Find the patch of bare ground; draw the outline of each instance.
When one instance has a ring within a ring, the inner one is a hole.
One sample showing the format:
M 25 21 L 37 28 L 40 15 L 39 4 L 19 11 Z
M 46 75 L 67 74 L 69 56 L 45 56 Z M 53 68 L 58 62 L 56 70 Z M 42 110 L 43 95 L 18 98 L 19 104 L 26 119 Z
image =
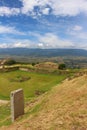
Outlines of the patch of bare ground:
M 10 101 L 4 100 L 0 100 L 0 106 L 4 104 L 6 104 Z
M 49 92 L 42 97 L 41 96 L 41 100 L 39 96 L 39 100 L 35 101 L 36 105 L 39 104 L 39 108 L 36 112 L 32 113 L 24 119 L 15 121 L 15 123 L 8 127 L 6 127 L 0 128 L 0 130 L 87 130 L 87 75 L 82 76 L 71 80 L 66 80 L 61 84 L 55 87 Z M 28 103 L 27 105 L 26 114 L 31 106 Z M 35 104 L 33 104 L 33 107 L 35 107 Z

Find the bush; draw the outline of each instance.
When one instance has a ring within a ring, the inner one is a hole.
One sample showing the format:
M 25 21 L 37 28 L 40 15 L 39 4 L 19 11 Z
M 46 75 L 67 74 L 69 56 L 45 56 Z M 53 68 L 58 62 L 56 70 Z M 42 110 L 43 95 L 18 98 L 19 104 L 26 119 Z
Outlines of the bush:
M 12 65 L 16 63 L 16 61 L 12 59 L 10 59 L 6 61 L 5 64 L 6 65 Z
M 66 67 L 67 66 L 63 63 L 64 64 L 59 64 L 58 69 L 64 70 Z
M 32 63 L 32 66 L 35 66 L 36 63 Z

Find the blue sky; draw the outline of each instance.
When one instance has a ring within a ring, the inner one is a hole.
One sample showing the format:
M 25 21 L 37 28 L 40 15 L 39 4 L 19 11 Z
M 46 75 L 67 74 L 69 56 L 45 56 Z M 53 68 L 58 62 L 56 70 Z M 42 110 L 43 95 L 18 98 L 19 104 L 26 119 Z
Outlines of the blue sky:
M 0 48 L 13 48 L 18 47 L 37 48 L 78 48 L 87 49 L 87 0 L 0 0 Z

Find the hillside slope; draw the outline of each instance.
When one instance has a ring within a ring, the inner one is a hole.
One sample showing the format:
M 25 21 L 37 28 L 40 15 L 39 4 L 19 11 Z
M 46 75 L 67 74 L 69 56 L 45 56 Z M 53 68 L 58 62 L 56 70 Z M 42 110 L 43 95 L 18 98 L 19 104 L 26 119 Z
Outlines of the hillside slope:
M 68 80 L 68 79 L 59 85 L 54 87 L 52 90 L 38 98 L 37 99 L 35 102 L 30 103 L 26 105 L 26 109 L 25 110 L 26 112 L 22 119 L 19 118 L 15 123 L 8 127 L 6 127 L 0 128 L 0 130 L 87 130 L 87 75 L 86 75 L 70 80 Z M 31 109 L 31 111 L 28 110 Z

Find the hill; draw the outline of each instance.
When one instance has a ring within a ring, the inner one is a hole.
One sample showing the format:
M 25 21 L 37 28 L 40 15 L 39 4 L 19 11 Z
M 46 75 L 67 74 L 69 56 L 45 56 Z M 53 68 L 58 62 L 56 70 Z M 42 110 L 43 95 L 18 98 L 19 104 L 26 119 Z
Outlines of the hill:
M 0 48 L 0 55 L 6 55 L 13 56 L 11 55 L 20 56 L 25 56 L 40 57 L 49 57 L 64 56 L 87 56 L 87 50 L 79 49 L 36 49 L 22 48 Z
M 0 130 L 39 130 L 86 130 L 87 128 L 87 75 L 83 75 L 85 76 L 78 77 L 71 80 L 67 79 L 60 84 L 56 86 L 50 91 L 42 95 L 35 100 L 26 104 L 25 113 L 25 114 L 22 118 L 17 119 L 17 121 L 13 124 L 10 126 L 1 128 Z

